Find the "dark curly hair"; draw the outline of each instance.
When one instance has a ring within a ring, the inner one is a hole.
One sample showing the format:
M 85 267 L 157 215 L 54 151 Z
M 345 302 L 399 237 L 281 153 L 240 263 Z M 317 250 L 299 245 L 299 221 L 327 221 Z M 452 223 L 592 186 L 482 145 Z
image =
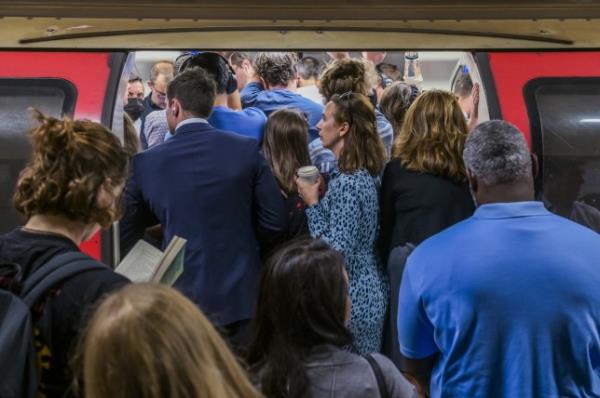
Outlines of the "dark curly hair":
M 119 209 L 115 205 L 108 208 L 100 207 L 97 200 L 98 193 L 103 184 L 108 183 L 111 189 L 117 187 L 124 183 L 127 177 L 128 163 L 128 156 L 117 137 L 101 124 L 87 120 L 58 119 L 45 116 L 37 110 L 32 110 L 33 116 L 41 124 L 30 132 L 32 147 L 32 158 L 21 174 L 17 184 L 13 200 L 16 209 L 28 219 L 33 215 L 42 214 L 58 215 L 87 224 L 97 223 L 103 227 L 107 227 L 118 218 Z
M 295 76 L 295 71 L 294 67 L 298 61 L 296 54 L 283 52 L 259 52 L 254 59 L 254 69 L 257 75 L 263 79 L 268 84 L 273 86 L 282 85 L 287 85 Z

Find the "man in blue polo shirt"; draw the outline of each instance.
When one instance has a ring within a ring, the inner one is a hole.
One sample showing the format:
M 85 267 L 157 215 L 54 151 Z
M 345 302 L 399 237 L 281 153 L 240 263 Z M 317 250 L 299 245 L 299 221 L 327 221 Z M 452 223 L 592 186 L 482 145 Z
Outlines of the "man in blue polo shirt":
M 400 350 L 405 360 L 404 371 L 422 391 L 430 388 L 431 397 L 599 397 L 600 390 L 600 236 L 591 230 L 547 211 L 541 202 L 534 202 L 533 176 L 537 170 L 537 163 L 530 155 L 522 134 L 512 125 L 502 121 L 490 121 L 479 125 L 468 137 L 463 152 L 468 177 L 478 208 L 472 217 L 436 235 L 419 245 L 408 260 L 400 288 L 398 323 Z
M 318 139 L 318 131 L 316 127 L 320 120 L 325 107 L 295 92 L 297 88 L 296 73 L 294 67 L 298 61 L 295 53 L 275 52 L 259 52 L 254 59 L 254 70 L 256 74 L 241 92 L 242 107 L 257 107 L 268 115 L 276 110 L 284 108 L 292 108 L 300 111 L 305 114 L 308 120 L 310 140 Z

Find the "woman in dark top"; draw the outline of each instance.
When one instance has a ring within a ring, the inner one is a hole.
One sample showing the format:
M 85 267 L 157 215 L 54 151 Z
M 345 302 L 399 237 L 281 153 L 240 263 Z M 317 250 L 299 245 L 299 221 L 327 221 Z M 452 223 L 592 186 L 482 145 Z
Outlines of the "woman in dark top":
M 401 128 L 396 137 L 391 160 L 386 167 L 383 176 L 381 192 L 381 217 L 380 246 L 382 257 L 387 260 L 390 252 L 395 246 L 403 246 L 409 243 L 417 245 L 427 238 L 473 214 L 474 206 L 467 182 L 462 156 L 463 148 L 467 133 L 467 126 L 460 107 L 452 94 L 444 91 L 432 90 L 421 94 L 408 109 Z
M 267 397 L 310 398 L 328 397 L 365 398 L 394 397 L 399 398 L 412 396 L 413 388 L 386 357 L 376 353 L 370 356 L 380 370 L 386 394 L 379 389 L 374 369 L 367 359 L 346 349 L 354 340 L 347 327 L 351 304 L 348 291 L 348 279 L 342 254 L 320 240 L 302 239 L 290 244 L 271 257 L 264 270 L 261 278 L 255 327 L 255 338 L 249 350 L 248 361 L 256 383 Z
M 44 116 L 36 111 L 35 116 L 41 125 L 30 132 L 33 146 L 32 159 L 23 171 L 17 184 L 14 200 L 15 208 L 26 217 L 26 224 L 0 237 L 0 263 L 19 265 L 24 279 L 43 266 L 56 255 L 70 252 L 79 251 L 78 246 L 97 232 L 100 227 L 108 227 L 118 216 L 117 202 L 127 176 L 127 155 L 116 137 L 102 125 L 89 121 L 59 120 Z M 106 267 L 79 273 L 53 289 L 33 308 L 34 339 L 41 372 L 39 394 L 48 397 L 62 397 L 69 394 L 68 387 L 72 380 L 69 364 L 69 357 L 82 327 L 87 313 L 98 299 L 106 293 L 129 281 Z
M 308 149 L 308 124 L 306 118 L 297 111 L 289 109 L 282 109 L 272 113 L 269 117 L 264 132 L 262 149 L 266 159 L 278 183 L 281 192 L 285 200 L 288 219 L 288 229 L 285 240 L 304 235 L 309 235 L 308 226 L 305 211 L 306 206 L 303 200 L 299 197 L 295 181 L 296 172 L 300 167 L 311 165 Z

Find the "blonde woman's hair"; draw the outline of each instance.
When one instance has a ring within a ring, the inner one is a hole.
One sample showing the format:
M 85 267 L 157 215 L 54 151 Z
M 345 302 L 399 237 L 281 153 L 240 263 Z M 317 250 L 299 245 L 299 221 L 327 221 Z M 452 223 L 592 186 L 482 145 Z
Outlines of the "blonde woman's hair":
M 403 167 L 407 169 L 446 177 L 458 182 L 466 181 L 466 173 L 462 157 L 465 141 L 468 131 L 465 119 L 460 107 L 453 94 L 439 90 L 430 90 L 420 95 L 408 109 L 399 133 L 395 140 L 391 157 L 399 159 Z
M 127 286 L 108 297 L 99 307 L 90 322 L 80 348 L 83 356 L 83 382 L 86 398 L 194 398 L 198 397 L 231 398 L 261 397 L 249 381 L 225 343 L 211 324 L 192 302 L 170 287 L 157 284 L 137 284 Z

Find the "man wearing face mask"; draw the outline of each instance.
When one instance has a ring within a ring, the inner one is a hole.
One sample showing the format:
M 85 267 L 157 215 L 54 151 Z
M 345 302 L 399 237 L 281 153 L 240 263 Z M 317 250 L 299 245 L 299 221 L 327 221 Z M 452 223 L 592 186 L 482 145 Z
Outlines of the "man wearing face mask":
M 126 87 L 124 101 L 124 110 L 132 120 L 137 131 L 139 132 L 141 128 L 141 120 L 140 118 L 144 111 L 144 105 L 143 101 L 144 97 L 144 86 L 141 78 L 137 76 L 131 76 Z
M 467 137 L 463 157 L 471 190 L 478 206 L 473 216 L 422 242 L 409 256 L 400 287 L 398 324 L 400 351 L 406 361 L 403 369 L 424 396 L 430 388 L 430 397 L 595 397 L 600 396 L 597 368 L 600 351 L 600 303 L 598 294 L 600 283 L 600 236 L 593 231 L 547 211 L 542 202 L 534 201 L 534 178 L 538 168 L 536 158 L 531 156 L 523 134 L 514 126 L 499 119 L 479 124 Z

